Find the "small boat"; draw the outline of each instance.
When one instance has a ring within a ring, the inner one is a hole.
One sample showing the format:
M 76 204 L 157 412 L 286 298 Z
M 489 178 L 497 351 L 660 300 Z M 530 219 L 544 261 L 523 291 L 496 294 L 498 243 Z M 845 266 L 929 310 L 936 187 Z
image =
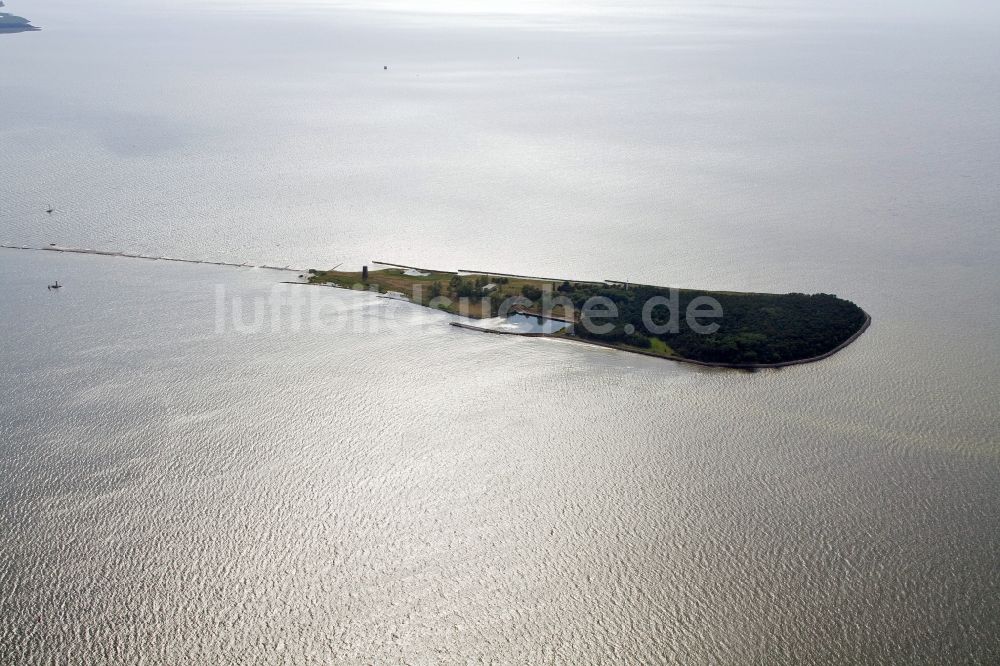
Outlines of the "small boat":
M 55 283 L 47 286 L 49 287 L 46 287 L 50 290 L 56 290 L 62 288 L 62 284 L 61 286 L 56 280 Z
M 54 208 L 50 206 L 48 206 L 45 212 L 51 215 L 54 211 Z

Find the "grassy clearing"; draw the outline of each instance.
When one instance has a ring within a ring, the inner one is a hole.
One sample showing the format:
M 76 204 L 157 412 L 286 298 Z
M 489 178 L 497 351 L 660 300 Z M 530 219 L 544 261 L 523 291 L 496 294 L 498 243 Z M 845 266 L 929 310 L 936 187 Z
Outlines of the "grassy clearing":
M 665 356 L 675 356 L 676 354 L 673 349 L 659 338 L 654 337 L 649 339 L 651 344 L 649 351 Z

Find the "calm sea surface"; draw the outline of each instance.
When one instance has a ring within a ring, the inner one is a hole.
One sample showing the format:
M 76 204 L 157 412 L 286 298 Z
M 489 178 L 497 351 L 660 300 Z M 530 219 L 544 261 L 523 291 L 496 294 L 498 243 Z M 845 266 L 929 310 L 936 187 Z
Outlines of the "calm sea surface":
M 7 2 L 42 31 L 0 35 L 0 243 L 79 246 L 200 259 L 323 268 L 371 261 L 726 289 L 837 293 L 871 312 L 874 324 L 853 346 L 821 363 L 755 374 L 705 370 L 564 342 L 477 334 L 447 326 L 450 317 L 365 293 L 278 285 L 295 273 L 0 249 L 0 664 L 435 663 L 998 663 L 1000 652 L 1000 12 L 988 3 L 732 2 L 231 2 Z

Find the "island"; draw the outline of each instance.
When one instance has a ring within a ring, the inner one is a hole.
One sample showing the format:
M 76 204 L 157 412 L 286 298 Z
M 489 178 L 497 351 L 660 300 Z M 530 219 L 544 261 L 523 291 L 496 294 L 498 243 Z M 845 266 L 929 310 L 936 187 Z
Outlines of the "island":
M 775 294 L 681 289 L 616 281 L 597 282 L 537 277 L 468 270 L 442 271 L 375 262 L 386 269 L 370 271 L 366 267 L 360 272 L 310 269 L 303 277 L 308 284 L 367 290 L 476 320 L 523 315 L 565 322 L 565 326 L 554 333 L 530 333 L 526 335 L 545 335 L 698 365 L 745 369 L 774 368 L 823 360 L 847 346 L 863 333 L 870 324 L 870 316 L 854 303 L 830 294 Z M 509 332 L 460 323 L 454 325 L 492 333 Z

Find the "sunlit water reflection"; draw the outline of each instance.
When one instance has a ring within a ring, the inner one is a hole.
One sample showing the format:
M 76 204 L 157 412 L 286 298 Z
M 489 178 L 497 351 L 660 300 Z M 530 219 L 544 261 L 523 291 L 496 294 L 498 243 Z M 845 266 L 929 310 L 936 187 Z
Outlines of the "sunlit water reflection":
M 1000 659 L 1000 467 L 997 191 L 1000 151 L 996 24 L 986 6 L 750 4 L 722 7 L 545 3 L 532 10 L 433 3 L 414 9 L 333 3 L 81 5 L 60 0 L 31 7 L 40 32 L 3 37 L 0 242 L 73 245 L 193 258 L 323 267 L 382 259 L 416 265 L 763 291 L 828 291 L 856 301 L 873 315 L 873 326 L 854 345 L 820 364 L 752 374 L 706 370 L 564 342 L 475 333 L 448 326 L 451 317 L 369 294 L 297 286 L 275 293 L 276 272 L 0 249 L 0 663 L 463 663 L 480 659 L 504 663 L 989 663 Z M 319 309 L 291 312 L 292 289 Z

